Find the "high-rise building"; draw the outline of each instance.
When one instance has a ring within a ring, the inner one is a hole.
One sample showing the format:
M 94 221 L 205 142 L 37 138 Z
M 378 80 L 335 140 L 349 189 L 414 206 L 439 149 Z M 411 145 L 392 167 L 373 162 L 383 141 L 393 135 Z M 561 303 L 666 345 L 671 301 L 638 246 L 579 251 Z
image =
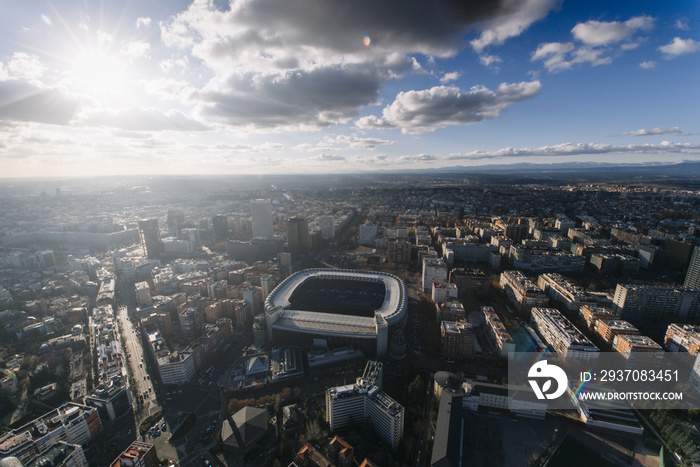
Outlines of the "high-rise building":
M 160 259 L 161 254 L 164 252 L 164 246 L 162 242 L 158 223 L 158 219 L 151 219 L 138 221 L 138 227 L 140 240 L 145 256 L 150 259 Z
M 250 201 L 250 207 L 252 223 L 252 233 L 253 237 L 269 238 L 273 237 L 273 226 L 272 207 L 270 199 L 258 199 Z
M 303 218 L 294 216 L 288 219 L 286 225 L 288 250 L 291 254 L 293 258 L 297 259 L 300 255 L 308 253 L 309 237 L 307 220 Z
M 223 215 L 212 216 L 212 223 L 214 234 L 214 238 L 218 241 L 226 239 L 228 236 L 228 231 L 229 229 L 227 216 Z
M 337 430 L 348 426 L 363 424 L 367 418 L 376 433 L 395 450 L 398 446 L 403 436 L 404 424 L 404 408 L 381 390 L 381 381 L 382 363 L 369 360 L 365 369 L 363 376 L 357 379 L 355 384 L 330 388 L 326 390 L 326 414 L 331 430 Z
M 459 322 L 445 321 L 441 321 L 441 349 L 443 356 L 451 358 L 464 358 L 473 356 L 474 352 L 475 335 L 473 327 L 466 321 Z
M 690 262 L 685 279 L 684 287 L 689 288 L 700 288 L 700 246 L 696 246 L 693 250 L 692 256 Z
M 330 215 L 319 216 L 319 225 L 322 234 L 322 238 L 328 240 L 334 238 L 335 230 L 334 220 L 334 216 Z
M 614 309 L 621 318 L 636 324 L 643 322 L 654 322 L 680 320 L 696 322 L 700 319 L 700 289 L 660 286 L 618 284 L 614 296 Z

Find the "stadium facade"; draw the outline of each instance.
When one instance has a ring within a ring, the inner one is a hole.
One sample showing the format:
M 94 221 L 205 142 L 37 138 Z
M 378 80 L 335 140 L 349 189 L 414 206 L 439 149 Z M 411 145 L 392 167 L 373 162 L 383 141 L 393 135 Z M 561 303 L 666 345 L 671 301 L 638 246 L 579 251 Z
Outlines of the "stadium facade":
M 407 294 L 405 282 L 398 277 L 387 273 L 368 271 L 333 269 L 307 269 L 296 273 L 287 278 L 272 291 L 265 301 L 265 312 L 268 338 L 275 344 L 322 345 L 333 347 L 349 344 L 379 358 L 384 358 L 387 354 L 392 330 L 405 324 L 407 313 Z

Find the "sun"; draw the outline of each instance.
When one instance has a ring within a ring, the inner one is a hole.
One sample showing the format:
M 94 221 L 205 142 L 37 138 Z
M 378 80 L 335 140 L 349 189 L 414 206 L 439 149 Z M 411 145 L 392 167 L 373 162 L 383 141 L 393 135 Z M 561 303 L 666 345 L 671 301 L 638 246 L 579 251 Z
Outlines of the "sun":
M 80 52 L 72 59 L 69 74 L 70 81 L 77 87 L 77 91 L 88 94 L 94 97 L 108 96 L 123 93 L 127 74 L 126 62 L 119 55 L 103 50 L 86 50 Z

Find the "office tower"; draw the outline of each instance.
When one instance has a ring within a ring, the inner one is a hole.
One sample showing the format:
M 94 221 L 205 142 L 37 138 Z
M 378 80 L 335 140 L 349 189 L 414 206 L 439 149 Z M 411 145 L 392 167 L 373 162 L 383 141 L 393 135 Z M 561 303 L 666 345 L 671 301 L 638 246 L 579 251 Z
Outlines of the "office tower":
M 700 288 L 700 247 L 696 246 L 694 249 L 684 282 L 684 287 L 689 288 Z
M 228 218 L 224 215 L 219 215 L 212 217 L 212 224 L 214 233 L 214 237 L 217 241 L 226 239 L 228 236 Z
M 145 256 L 150 259 L 159 259 L 164 250 L 157 219 L 150 219 L 148 220 L 144 220 L 138 221 L 139 236 Z
M 335 230 L 334 221 L 334 217 L 330 215 L 319 216 L 319 226 L 321 230 L 323 240 L 324 239 L 330 239 L 334 238 Z
M 271 238 L 273 235 L 273 227 L 272 208 L 270 199 L 259 199 L 250 201 L 250 207 L 252 222 L 252 231 L 253 237 Z
M 298 259 L 300 254 L 306 254 L 308 251 L 309 238 L 308 229 L 308 223 L 306 219 L 294 216 L 288 219 L 286 225 L 288 250 L 294 259 Z

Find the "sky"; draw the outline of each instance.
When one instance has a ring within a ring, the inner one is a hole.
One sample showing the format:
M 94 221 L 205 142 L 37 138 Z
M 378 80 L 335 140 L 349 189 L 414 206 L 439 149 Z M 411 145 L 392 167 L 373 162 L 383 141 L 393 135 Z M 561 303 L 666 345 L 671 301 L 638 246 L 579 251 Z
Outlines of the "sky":
M 111 1 L 89 0 L 0 0 L 0 178 L 140 174 L 261 174 L 338 173 L 520 163 L 617 162 L 621 163 L 700 161 L 700 2 L 692 0 L 657 1 L 461 0 L 131 0 Z

